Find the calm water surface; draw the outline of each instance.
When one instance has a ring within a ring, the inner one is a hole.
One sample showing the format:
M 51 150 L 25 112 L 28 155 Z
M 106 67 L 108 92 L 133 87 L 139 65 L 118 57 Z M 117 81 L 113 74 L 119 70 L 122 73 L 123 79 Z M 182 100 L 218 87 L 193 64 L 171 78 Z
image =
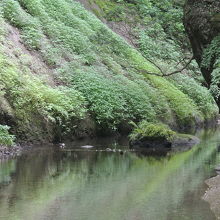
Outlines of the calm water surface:
M 187 219 L 194 220 L 211 220 L 215 218 L 207 203 L 201 199 L 206 189 L 204 180 L 215 174 L 213 168 L 220 163 L 220 129 L 214 130 L 207 130 L 200 132 L 201 143 L 189 151 L 183 152 L 171 152 L 166 155 L 155 155 L 127 152 L 123 155 L 111 152 L 88 151 L 76 150 L 81 144 L 67 146 L 73 150 L 62 152 L 52 147 L 39 148 L 27 153 L 16 159 L 0 162 L 0 219 L 15 220 L 38 220 L 45 219 L 58 220 L 62 219 L 67 220 L 183 220 Z M 96 147 L 109 147 L 126 149 L 126 146 L 106 141 Z

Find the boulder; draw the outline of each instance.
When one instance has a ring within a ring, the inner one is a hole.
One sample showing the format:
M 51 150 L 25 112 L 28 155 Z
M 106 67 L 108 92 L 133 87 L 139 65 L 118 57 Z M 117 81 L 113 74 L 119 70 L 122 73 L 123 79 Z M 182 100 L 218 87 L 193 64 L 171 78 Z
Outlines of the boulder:
M 131 148 L 142 149 L 147 149 L 151 148 L 158 149 L 164 148 L 169 149 L 177 147 L 190 147 L 195 145 L 199 143 L 199 139 L 197 137 L 190 135 L 180 134 L 176 134 L 171 141 L 165 138 L 161 138 L 143 137 L 139 139 L 130 141 L 130 143 L 129 143 Z

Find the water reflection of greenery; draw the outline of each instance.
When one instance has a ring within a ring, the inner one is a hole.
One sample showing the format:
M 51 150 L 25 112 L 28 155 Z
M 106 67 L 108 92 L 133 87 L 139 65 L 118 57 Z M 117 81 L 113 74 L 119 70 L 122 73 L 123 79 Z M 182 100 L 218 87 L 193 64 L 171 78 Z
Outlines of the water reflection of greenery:
M 8 195 L 9 198 L 6 202 L 5 197 L 0 197 L 1 216 L 11 216 L 7 219 L 40 219 L 44 216 L 52 216 L 53 219 L 59 219 L 65 216 L 64 219 L 89 219 L 111 219 L 134 219 L 135 217 L 146 220 L 146 216 L 151 216 L 151 219 L 164 219 L 168 211 L 170 206 L 176 207 L 183 198 L 185 193 L 194 189 L 202 182 L 206 174 L 212 168 L 211 161 L 215 160 L 220 161 L 220 157 L 216 156 L 217 147 L 216 138 L 219 139 L 217 134 L 208 143 L 204 142 L 198 146 L 186 152 L 176 154 L 158 159 L 153 157 L 138 158 L 134 153 L 127 153 L 124 155 L 103 152 L 99 153 L 93 152 L 77 152 L 58 153 L 51 150 L 25 155 L 18 159 L 16 165 L 16 172 L 10 185 L 4 188 L 4 195 Z M 161 209 L 158 213 L 156 209 Z
M 3 185 L 7 184 L 11 181 L 11 177 L 12 173 L 15 171 L 16 165 L 15 167 L 16 160 L 8 160 L 4 159 L 6 160 L 0 160 L 0 186 Z

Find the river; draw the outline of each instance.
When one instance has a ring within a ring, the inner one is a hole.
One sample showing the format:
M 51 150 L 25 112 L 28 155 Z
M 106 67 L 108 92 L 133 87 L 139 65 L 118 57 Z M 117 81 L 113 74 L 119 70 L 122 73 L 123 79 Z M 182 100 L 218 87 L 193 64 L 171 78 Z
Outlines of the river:
M 220 128 L 200 131 L 197 135 L 202 139 L 200 144 L 185 152 L 169 152 L 165 154 L 142 154 L 135 152 L 129 152 L 126 143 L 112 141 L 96 142 L 96 148 L 88 151 L 79 148 L 81 143 L 68 144 L 68 151 L 62 151 L 50 146 L 37 147 L 33 150 L 25 152 L 17 158 L 0 162 L 0 219 L 15 220 L 86 220 L 207 220 L 216 219 L 206 202 L 201 199 L 207 188 L 204 181 L 215 174 L 213 170 L 216 165 L 220 163 Z M 109 147 L 124 150 L 124 155 L 117 152 L 104 152 L 98 150 Z

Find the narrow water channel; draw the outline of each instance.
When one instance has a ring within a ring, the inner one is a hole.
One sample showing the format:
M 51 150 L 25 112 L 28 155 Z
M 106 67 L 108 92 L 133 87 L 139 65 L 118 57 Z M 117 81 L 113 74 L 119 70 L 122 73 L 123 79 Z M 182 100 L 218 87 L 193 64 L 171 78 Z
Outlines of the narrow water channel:
M 214 175 L 213 169 L 220 161 L 220 129 L 215 130 L 205 130 L 200 133 L 201 143 L 190 150 L 185 152 L 170 153 L 166 155 L 144 155 L 133 152 L 127 152 L 123 154 L 111 152 L 87 151 L 75 150 L 77 145 L 71 146 L 71 151 L 63 152 L 50 147 L 38 148 L 33 151 L 24 153 L 21 157 L 11 160 L 0 162 L 0 219 L 15 220 L 39 220 L 43 219 L 58 220 L 62 219 L 67 220 L 183 220 L 187 219 L 194 220 L 211 220 L 216 218 L 210 210 L 209 204 L 201 199 L 206 189 L 204 180 Z M 118 144 L 110 147 L 127 149 Z M 107 148 L 109 144 L 105 144 L 101 147 Z

